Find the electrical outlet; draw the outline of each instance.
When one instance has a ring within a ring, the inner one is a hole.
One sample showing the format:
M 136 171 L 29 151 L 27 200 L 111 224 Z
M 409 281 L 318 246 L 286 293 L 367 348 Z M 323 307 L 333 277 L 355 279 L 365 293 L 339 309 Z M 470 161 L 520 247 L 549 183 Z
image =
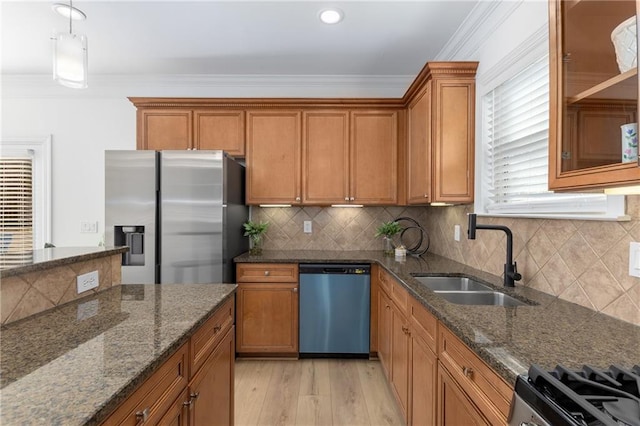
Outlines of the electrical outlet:
M 83 233 L 97 233 L 98 231 L 98 223 L 95 221 L 81 221 L 80 228 L 80 232 Z
M 629 259 L 629 276 L 640 277 L 640 242 L 630 242 Z
M 460 225 L 455 225 L 454 228 L 454 240 L 456 241 L 460 241 L 461 235 L 460 237 L 461 233 Z
M 88 273 L 77 276 L 77 293 L 79 294 L 86 291 L 90 290 L 99 286 L 99 276 L 98 271 L 93 271 Z
M 312 233 L 312 221 L 304 221 L 303 224 L 303 229 L 304 233 Z

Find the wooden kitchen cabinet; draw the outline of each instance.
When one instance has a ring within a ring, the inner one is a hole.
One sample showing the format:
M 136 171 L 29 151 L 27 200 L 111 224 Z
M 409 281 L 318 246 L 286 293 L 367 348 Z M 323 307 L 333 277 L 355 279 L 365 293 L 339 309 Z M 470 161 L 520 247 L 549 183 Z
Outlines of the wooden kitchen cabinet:
M 228 408 L 233 407 L 234 389 L 235 329 L 232 327 L 226 331 L 225 336 L 216 348 L 208 357 L 202 367 L 195 375 L 189 384 L 189 398 L 185 405 L 188 412 L 188 426 L 233 426 L 233 411 Z
M 623 162 L 621 154 L 621 125 L 638 121 L 638 75 L 636 66 L 623 72 L 619 69 L 611 36 L 612 32 L 620 23 L 637 14 L 638 2 L 601 0 L 587 1 L 571 1 L 549 0 L 550 48 L 550 111 L 549 134 L 549 189 L 554 190 L 578 190 L 619 186 L 636 185 L 640 183 L 640 169 L 637 162 Z
M 439 367 L 438 372 L 438 404 L 439 402 L 437 424 L 439 426 L 457 426 L 461 425 L 470 426 L 489 426 L 493 424 L 488 422 L 468 398 L 464 391 L 458 385 L 454 379 L 448 374 L 447 370 Z M 506 424 L 506 422 L 502 422 L 497 424 Z
M 142 108 L 137 111 L 137 148 L 143 150 L 223 150 L 234 156 L 244 157 L 245 152 L 245 113 L 241 110 L 236 110 L 165 108 Z
M 194 139 L 192 148 L 200 150 L 223 150 L 232 156 L 239 157 L 245 157 L 245 112 L 236 110 L 194 110 Z
M 319 204 L 328 205 L 349 203 L 349 128 L 349 112 L 342 110 L 322 110 L 320 111 L 307 111 L 303 113 L 302 166 L 303 202 L 307 204 Z
M 271 110 L 263 111 L 248 111 L 247 116 L 247 158 L 247 193 L 246 198 L 247 204 L 300 204 L 302 200 L 301 191 L 301 111 Z
M 391 301 L 385 292 L 380 289 L 378 293 L 378 342 L 377 353 L 387 379 L 390 379 L 391 367 L 391 346 L 392 322 Z
M 177 109 L 157 109 L 141 110 L 139 109 L 137 113 L 137 145 L 138 149 L 147 150 L 182 150 L 191 149 L 193 145 L 193 114 L 192 110 Z
M 437 335 L 438 320 L 430 313 L 415 299 L 410 296 L 408 312 L 410 335 L 410 389 L 409 393 L 410 399 L 410 424 L 418 426 L 432 426 L 436 424 L 437 404 Z
M 237 335 L 236 350 L 239 355 L 277 355 L 298 356 L 298 264 L 237 264 L 237 279 L 238 285 L 237 296 L 236 317 Z
M 408 322 L 406 318 L 406 311 L 402 302 L 408 298 L 406 291 L 380 267 L 378 276 L 382 283 L 379 285 L 378 302 L 378 354 L 392 389 L 394 395 L 399 404 L 405 423 L 408 419 L 409 403 L 409 377 L 410 373 L 409 364 L 409 356 L 410 334 Z M 400 306 L 395 301 L 401 301 Z
M 465 400 L 469 400 L 482 415 L 492 424 L 506 424 L 513 391 L 513 387 L 507 383 L 458 338 L 444 326 L 439 326 L 438 331 L 438 357 L 440 364 L 440 369 L 446 369 L 447 377 L 454 381 L 463 390 Z M 446 395 L 441 395 L 439 400 L 440 410 L 446 411 Z M 439 391 L 443 390 L 441 383 Z
M 350 115 L 350 157 L 349 202 L 354 204 L 377 205 L 393 205 L 398 203 L 398 181 L 397 170 L 398 136 L 398 120 L 396 111 L 385 111 L 363 110 L 361 111 L 352 111 Z
M 454 203 L 469 203 L 474 201 L 475 81 L 476 62 L 435 62 L 427 64 L 408 92 L 411 93 L 408 108 L 407 153 L 407 203 L 412 204 L 423 204 L 435 202 Z

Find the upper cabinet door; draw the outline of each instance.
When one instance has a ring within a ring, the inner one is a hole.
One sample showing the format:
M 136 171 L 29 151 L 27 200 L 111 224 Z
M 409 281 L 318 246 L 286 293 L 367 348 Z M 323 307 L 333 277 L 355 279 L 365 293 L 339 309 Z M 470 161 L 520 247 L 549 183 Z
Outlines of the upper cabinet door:
M 186 150 L 192 147 L 193 134 L 192 121 L 193 114 L 191 110 L 183 110 L 168 109 L 164 110 L 138 110 L 137 139 L 137 148 L 144 150 Z
M 391 205 L 396 204 L 398 199 L 397 182 L 397 158 L 398 144 L 397 111 L 351 111 L 350 171 L 350 201 L 356 204 L 383 205 Z
M 301 204 L 300 168 L 301 160 L 301 111 L 271 110 L 247 112 L 247 204 Z
M 550 113 L 549 136 L 549 189 L 569 190 L 621 186 L 640 183 L 640 169 L 637 161 L 622 145 L 624 128 L 620 126 L 638 122 L 638 78 L 637 65 L 625 59 L 627 54 L 615 35 L 620 32 L 635 31 L 637 23 L 630 21 L 637 13 L 637 2 L 633 0 L 576 0 L 570 1 L 550 0 Z M 635 140 L 637 146 L 637 130 Z
M 474 150 L 475 118 L 475 84 L 473 79 L 449 79 L 443 80 L 435 79 L 433 88 L 435 97 L 432 114 L 434 125 L 432 154 L 433 180 L 432 201 L 450 203 L 465 202 L 472 202 L 474 198 Z
M 194 148 L 201 150 L 223 150 L 233 156 L 244 157 L 245 153 L 245 111 L 205 110 L 200 111 L 196 110 L 194 114 L 195 129 L 194 134 Z
M 431 155 L 431 110 L 432 82 L 428 81 L 422 93 L 418 94 L 408 107 L 408 135 L 407 156 L 408 160 L 407 181 L 407 200 L 409 204 L 423 204 L 431 202 L 431 167 L 430 163 Z
M 310 111 L 303 114 L 302 174 L 303 190 L 303 203 L 308 204 L 325 205 L 345 203 L 349 201 L 349 187 L 348 183 L 349 175 L 348 163 L 349 153 L 349 111 Z

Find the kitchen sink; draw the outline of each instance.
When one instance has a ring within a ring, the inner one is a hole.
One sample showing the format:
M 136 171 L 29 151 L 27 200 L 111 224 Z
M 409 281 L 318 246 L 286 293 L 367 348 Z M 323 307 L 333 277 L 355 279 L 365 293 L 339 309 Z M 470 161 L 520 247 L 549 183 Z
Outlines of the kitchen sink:
M 528 305 L 528 304 L 503 293 L 492 291 L 435 291 L 436 294 L 451 303 L 465 305 L 479 305 L 500 306 L 511 307 Z
M 428 288 L 434 291 L 458 291 L 462 292 L 473 291 L 493 291 L 490 287 L 472 279 L 466 277 L 444 276 L 414 276 L 415 279 Z

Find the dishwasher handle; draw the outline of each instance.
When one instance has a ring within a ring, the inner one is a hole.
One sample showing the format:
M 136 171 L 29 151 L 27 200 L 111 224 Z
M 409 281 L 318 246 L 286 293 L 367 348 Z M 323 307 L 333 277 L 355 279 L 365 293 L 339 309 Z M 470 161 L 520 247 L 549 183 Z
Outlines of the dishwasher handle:
M 341 274 L 370 275 L 370 264 L 299 264 L 299 272 L 301 275 L 308 274 Z

